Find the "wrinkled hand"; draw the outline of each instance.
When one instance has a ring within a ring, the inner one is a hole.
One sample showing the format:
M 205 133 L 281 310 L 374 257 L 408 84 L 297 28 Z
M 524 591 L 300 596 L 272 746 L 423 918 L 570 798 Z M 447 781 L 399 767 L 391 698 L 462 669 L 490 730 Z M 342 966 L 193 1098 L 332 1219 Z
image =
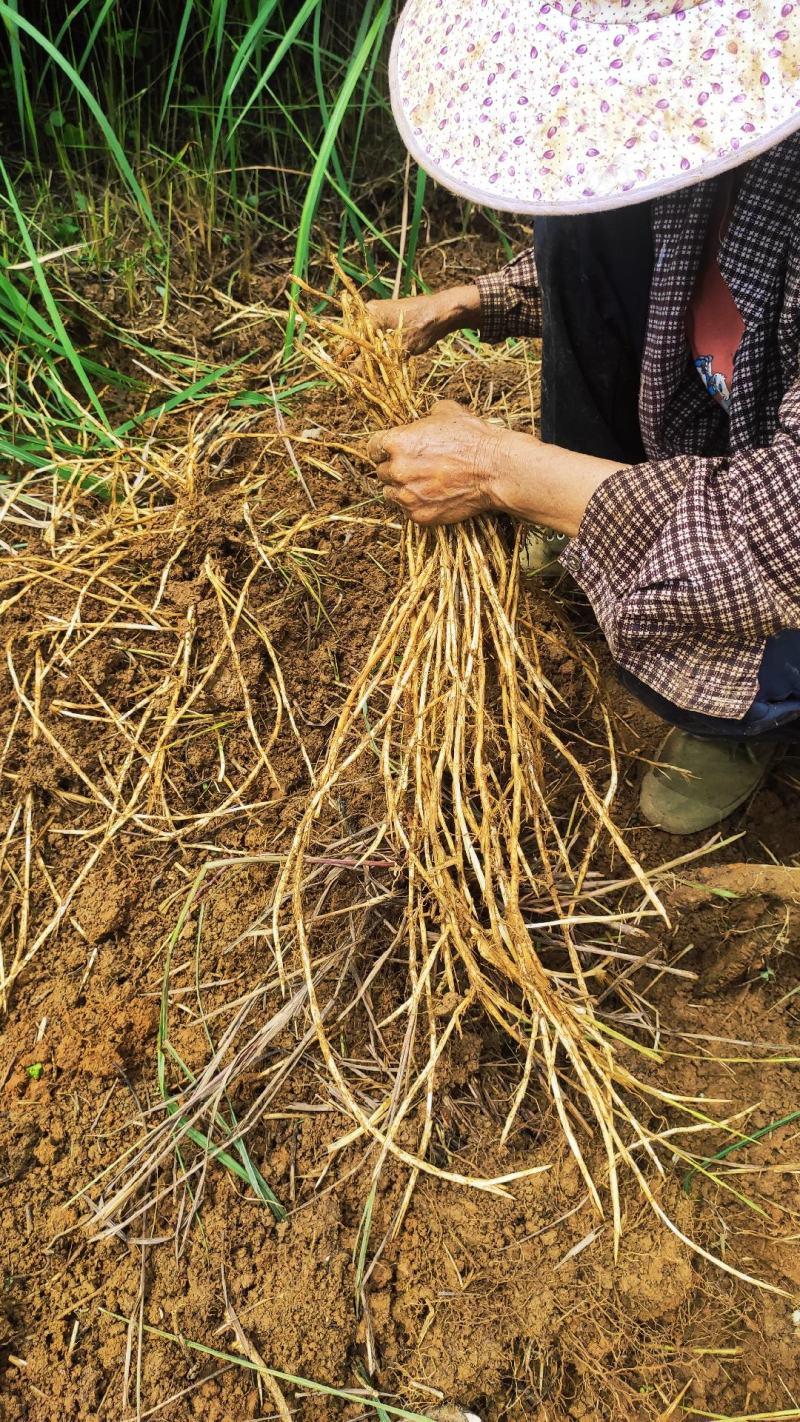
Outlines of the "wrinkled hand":
M 374 326 L 382 330 L 402 330 L 404 348 L 407 354 L 416 355 L 422 354 L 451 332 L 478 320 L 480 303 L 478 287 L 455 287 L 435 293 L 391 300 L 373 300 L 367 303 L 367 313 Z
M 436 404 L 428 416 L 414 423 L 372 436 L 367 447 L 368 456 L 374 462 L 387 499 L 398 504 L 410 518 L 422 525 L 450 524 L 465 520 L 493 507 L 491 487 L 499 432 L 455 402 L 447 399 Z

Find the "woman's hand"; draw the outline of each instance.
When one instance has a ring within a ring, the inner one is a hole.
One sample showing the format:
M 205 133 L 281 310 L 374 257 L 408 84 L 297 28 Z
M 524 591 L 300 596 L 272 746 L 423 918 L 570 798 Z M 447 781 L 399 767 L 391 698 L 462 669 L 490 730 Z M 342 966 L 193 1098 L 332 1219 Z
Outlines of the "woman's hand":
M 492 507 L 490 488 L 493 466 L 493 450 L 497 442 L 498 431 L 453 401 L 448 400 L 436 403 L 430 415 L 414 423 L 372 437 L 367 447 L 368 456 L 374 462 L 387 499 L 398 504 L 416 522 L 424 525 L 447 524 L 463 521 Z
M 398 504 L 412 519 L 423 526 L 456 523 L 493 509 L 575 537 L 589 500 L 602 482 L 620 469 L 616 462 L 576 453 L 551 444 L 542 444 L 535 436 L 489 424 L 449 399 L 434 406 L 431 414 L 415 423 L 372 436 L 366 449 L 375 465 L 387 499 Z
M 367 312 L 375 327 L 382 330 L 402 329 L 404 348 L 408 354 L 417 355 L 421 354 L 454 330 L 477 325 L 480 317 L 480 295 L 477 286 L 459 286 L 435 293 L 391 300 L 373 300 L 367 303 Z

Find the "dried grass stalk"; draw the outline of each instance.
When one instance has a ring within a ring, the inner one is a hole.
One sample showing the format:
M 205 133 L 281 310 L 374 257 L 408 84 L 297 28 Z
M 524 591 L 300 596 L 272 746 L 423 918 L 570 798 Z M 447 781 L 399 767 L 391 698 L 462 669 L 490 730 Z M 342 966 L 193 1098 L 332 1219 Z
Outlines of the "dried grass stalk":
M 535 1060 L 596 1207 L 602 1211 L 601 1193 L 584 1158 L 562 1084 L 566 1077 L 584 1098 L 605 1144 L 615 1231 L 621 1227 L 616 1165 L 623 1158 L 639 1174 L 630 1145 L 652 1149 L 626 1101 L 628 1089 L 644 1090 L 620 1061 L 613 1035 L 596 1011 L 575 942 L 573 919 L 589 864 L 601 837 L 612 843 L 656 912 L 663 912 L 657 896 L 609 815 L 616 780 L 613 745 L 609 731 L 610 782 L 604 794 L 557 729 L 558 697 L 543 673 L 529 601 L 518 574 L 522 531 L 491 515 L 444 529 L 404 528 L 402 582 L 343 708 L 277 886 L 273 937 L 280 960 L 296 944 L 305 970 L 309 1004 L 327 1068 L 359 1130 L 411 1167 L 496 1190 L 502 1183 L 444 1172 L 425 1159 L 431 1116 L 431 1088 L 443 1043 L 468 1005 L 475 1001 L 522 1049 L 530 1070 Z M 427 1063 L 391 1102 L 369 1113 L 359 1101 L 326 1027 L 315 985 L 312 923 L 304 889 L 316 823 L 346 776 L 371 768 L 376 752 L 386 801 L 385 821 L 370 853 L 384 837 L 401 857 L 406 879 L 410 1020 L 425 1014 L 429 1036 Z M 374 428 L 405 424 L 426 412 L 396 334 L 375 331 L 354 288 L 345 281 L 340 320 L 323 331 L 311 320 L 305 343 L 310 356 L 342 389 Z M 553 814 L 547 788 L 553 765 L 574 784 L 580 812 L 592 826 L 576 864 Z M 542 921 L 557 922 L 566 960 L 557 971 L 544 966 L 528 905 L 533 901 Z M 416 1152 L 398 1142 L 399 1128 L 420 1095 L 427 1096 L 426 1124 Z M 433 1007 L 434 988 L 442 982 L 461 999 L 444 1031 Z M 358 349 L 358 361 L 342 358 L 347 345 Z
M 279 736 L 288 725 L 311 772 L 288 700 L 277 654 L 250 601 L 259 578 L 278 569 L 302 579 L 304 571 L 295 546 L 302 532 L 320 520 L 309 515 L 293 524 L 259 505 L 257 534 L 245 488 L 241 495 L 241 521 L 252 537 L 251 566 L 235 588 L 225 584 L 225 570 L 206 554 L 195 585 L 182 580 L 180 562 L 193 538 L 197 467 L 209 465 L 218 417 L 206 414 L 206 425 L 197 417 L 180 445 L 109 461 L 106 482 L 115 495 L 106 508 L 92 510 L 78 482 L 53 485 L 50 503 L 37 497 L 34 519 L 19 492 L 0 501 L 0 689 L 5 693 L 0 748 L 0 1014 L 5 1013 L 14 986 L 46 943 L 76 911 L 81 891 L 108 852 L 126 836 L 176 847 L 252 811 L 260 795 L 271 798 L 282 792 L 271 758 Z M 210 792 L 204 799 L 186 773 L 186 744 L 201 741 L 213 747 L 218 759 Z M 251 689 L 240 647 L 255 640 L 264 653 L 266 686 Z M 229 768 L 225 740 L 236 737 L 248 769 Z M 52 842 L 70 850 L 51 874 L 45 862 Z M 230 688 L 224 705 L 214 687 L 227 676 Z

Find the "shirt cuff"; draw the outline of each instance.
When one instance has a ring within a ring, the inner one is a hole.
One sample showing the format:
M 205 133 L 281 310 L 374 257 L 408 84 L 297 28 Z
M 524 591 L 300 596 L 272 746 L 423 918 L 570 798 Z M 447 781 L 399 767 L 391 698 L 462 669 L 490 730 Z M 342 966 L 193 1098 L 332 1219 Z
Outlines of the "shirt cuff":
M 476 283 L 480 296 L 481 308 L 479 329 L 482 339 L 491 343 L 497 343 L 509 337 L 540 337 L 542 322 L 541 300 L 533 251 L 525 250 L 498 272 L 477 277 Z
M 479 328 L 481 339 L 492 344 L 502 342 L 509 334 L 509 283 L 503 271 L 477 277 L 476 282 L 480 295 L 480 315 Z

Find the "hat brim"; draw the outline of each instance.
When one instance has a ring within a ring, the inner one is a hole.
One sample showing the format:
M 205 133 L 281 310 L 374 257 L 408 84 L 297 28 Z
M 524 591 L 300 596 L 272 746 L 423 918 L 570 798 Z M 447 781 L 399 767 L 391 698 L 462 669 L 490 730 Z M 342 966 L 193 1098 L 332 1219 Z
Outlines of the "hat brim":
M 521 214 L 560 215 L 606 210 L 647 200 L 705 180 L 748 161 L 800 129 L 800 27 L 788 28 L 793 5 L 785 0 L 733 0 L 707 0 L 660 15 L 616 9 L 612 0 L 593 0 L 593 5 L 539 2 L 525 12 L 504 0 L 486 0 L 454 11 L 441 0 L 410 0 L 399 18 L 390 54 L 390 89 L 393 114 L 404 143 L 421 167 L 448 189 L 477 203 Z

